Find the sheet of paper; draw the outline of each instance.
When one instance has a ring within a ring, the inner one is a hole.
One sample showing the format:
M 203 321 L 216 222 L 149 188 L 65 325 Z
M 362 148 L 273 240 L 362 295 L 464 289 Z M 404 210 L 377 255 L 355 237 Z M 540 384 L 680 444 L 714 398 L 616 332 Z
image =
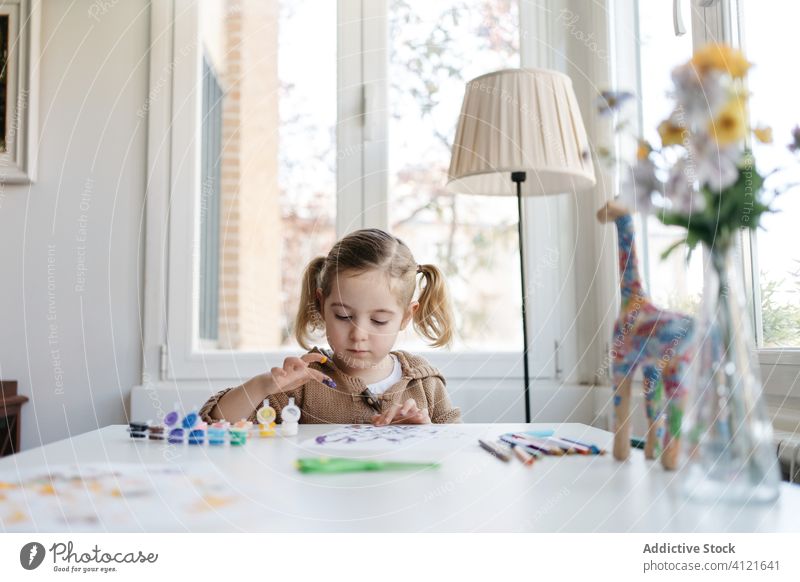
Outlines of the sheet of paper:
M 233 518 L 246 517 L 247 504 L 244 496 L 209 464 L 186 465 L 182 467 L 165 464 L 96 463 L 79 465 L 50 465 L 0 474 L 0 531 L 182 531 L 209 527 L 222 516 Z
M 373 425 L 351 425 L 340 428 L 306 441 L 301 445 L 304 449 L 330 450 L 369 451 L 402 450 L 411 449 L 422 451 L 433 449 L 454 449 L 466 442 L 473 443 L 476 439 L 454 425 L 428 424 L 426 425 L 395 425 L 378 427 Z

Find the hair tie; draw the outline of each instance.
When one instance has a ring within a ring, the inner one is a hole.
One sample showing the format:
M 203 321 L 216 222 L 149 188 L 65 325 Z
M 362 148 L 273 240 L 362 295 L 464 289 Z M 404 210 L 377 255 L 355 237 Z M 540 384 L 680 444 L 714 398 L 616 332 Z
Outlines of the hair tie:
M 422 266 L 418 264 L 417 267 L 417 273 L 422 273 L 423 271 Z

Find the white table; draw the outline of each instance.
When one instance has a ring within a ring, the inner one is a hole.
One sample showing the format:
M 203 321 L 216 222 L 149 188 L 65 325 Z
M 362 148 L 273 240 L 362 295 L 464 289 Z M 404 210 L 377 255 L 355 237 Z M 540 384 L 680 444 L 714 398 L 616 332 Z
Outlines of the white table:
M 247 518 L 231 519 L 221 511 L 213 523 L 200 529 L 211 531 L 392 532 L 532 531 L 549 532 L 800 532 L 800 488 L 783 482 L 780 500 L 773 505 L 748 507 L 704 506 L 685 501 L 678 490 L 678 474 L 665 472 L 658 463 L 645 461 L 642 451 L 634 449 L 630 460 L 619 464 L 610 455 L 545 457 L 529 469 L 515 459 L 510 464 L 499 461 L 478 446 L 477 438 L 513 431 L 552 428 L 561 436 L 595 443 L 610 450 L 612 434 L 580 424 L 466 424 L 459 427 L 475 437 L 456 442 L 446 451 L 411 450 L 395 457 L 441 461 L 441 468 L 417 471 L 335 474 L 300 474 L 294 467 L 295 458 L 315 455 L 299 449 L 300 442 L 338 427 L 330 425 L 301 425 L 298 437 L 251 440 L 242 448 L 177 445 L 165 458 L 165 444 L 130 439 L 123 425 L 110 426 L 0 460 L 0 472 L 45 464 L 101 462 L 154 463 L 200 463 L 227 476 L 232 486 L 246 485 Z M 186 531 L 185 523 L 175 522 L 158 528 L 167 531 Z

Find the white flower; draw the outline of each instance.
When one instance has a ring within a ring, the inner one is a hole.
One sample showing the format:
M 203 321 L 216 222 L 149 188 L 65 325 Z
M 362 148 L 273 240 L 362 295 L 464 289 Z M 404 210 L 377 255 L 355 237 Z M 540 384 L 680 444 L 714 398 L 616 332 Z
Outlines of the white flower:
M 676 112 L 672 115 L 685 115 L 685 120 L 676 119 L 676 125 L 693 128 L 705 126 L 709 120 L 714 118 L 722 107 L 729 100 L 729 90 L 723 81 L 722 74 L 718 71 L 710 71 L 701 77 L 691 64 L 687 63 L 672 70 L 672 79 L 675 86 L 673 96 L 677 103 Z
M 671 204 L 670 210 L 683 214 L 690 214 L 703 210 L 705 203 L 703 196 L 697 191 L 696 184 L 697 184 L 693 166 L 688 158 L 684 157 L 677 161 L 671 168 L 666 185 L 666 195 Z
M 663 183 L 657 178 L 655 165 L 648 156 L 637 160 L 636 164 L 628 168 L 621 189 L 621 196 L 623 203 L 637 211 L 648 214 L 652 209 L 652 193 L 657 192 L 661 193 L 663 189 Z
M 739 176 L 738 163 L 741 153 L 737 144 L 722 148 L 706 134 L 695 135 L 689 146 L 689 163 L 693 165 L 693 173 L 700 187 L 706 186 L 713 192 L 718 192 L 727 188 L 735 183 Z

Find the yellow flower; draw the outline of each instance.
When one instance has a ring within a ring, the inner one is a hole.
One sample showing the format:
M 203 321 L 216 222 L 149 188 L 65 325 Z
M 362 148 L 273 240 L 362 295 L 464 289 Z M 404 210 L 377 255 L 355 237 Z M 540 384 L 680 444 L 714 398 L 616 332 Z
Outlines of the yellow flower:
M 715 70 L 728 73 L 735 78 L 740 78 L 745 76 L 751 65 L 742 52 L 729 46 L 724 44 L 710 43 L 699 49 L 695 52 L 690 62 L 702 75 L 711 70 Z
M 745 120 L 744 103 L 742 99 L 735 97 L 729 101 L 720 111 L 717 117 L 709 122 L 709 132 L 719 145 L 727 145 L 737 141 L 743 139 L 745 135 Z
M 658 127 L 658 132 L 661 138 L 662 144 L 665 147 L 671 145 L 679 145 L 683 143 L 683 134 L 684 128 L 671 122 L 670 120 L 664 120 Z
M 756 138 L 762 143 L 773 143 L 773 135 L 772 128 L 767 126 L 759 126 L 761 127 L 754 128 L 753 132 Z
M 639 140 L 637 150 L 637 160 L 643 160 L 647 158 L 651 152 L 652 148 L 649 143 L 645 140 Z

